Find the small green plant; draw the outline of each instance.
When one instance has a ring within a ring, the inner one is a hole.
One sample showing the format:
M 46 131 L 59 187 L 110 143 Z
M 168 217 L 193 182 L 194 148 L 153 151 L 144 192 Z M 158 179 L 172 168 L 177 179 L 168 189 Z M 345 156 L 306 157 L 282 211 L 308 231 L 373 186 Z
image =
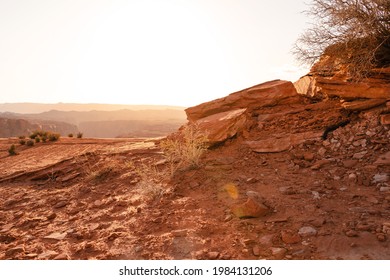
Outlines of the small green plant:
M 41 138 L 37 136 L 35 139 L 36 144 L 37 143 L 40 143 L 41 142 Z
M 69 138 L 73 138 L 74 134 L 73 136 L 73 133 L 69 133 L 68 136 Z
M 41 138 L 42 142 L 46 142 L 47 140 L 47 136 L 46 135 L 42 135 Z
M 30 146 L 28 147 L 34 146 L 34 142 L 35 144 L 34 140 L 30 139 L 26 141 L 26 146 Z
M 17 155 L 16 148 L 14 144 L 12 144 L 8 150 L 9 155 L 12 156 Z
M 20 139 L 19 142 L 20 145 L 25 145 L 26 144 L 26 140 L 24 139 Z
M 26 136 L 22 135 L 18 137 L 20 140 L 21 138 L 21 140 L 26 138 Z
M 78 132 L 77 134 L 77 138 L 82 138 L 83 137 L 83 133 L 82 132 Z

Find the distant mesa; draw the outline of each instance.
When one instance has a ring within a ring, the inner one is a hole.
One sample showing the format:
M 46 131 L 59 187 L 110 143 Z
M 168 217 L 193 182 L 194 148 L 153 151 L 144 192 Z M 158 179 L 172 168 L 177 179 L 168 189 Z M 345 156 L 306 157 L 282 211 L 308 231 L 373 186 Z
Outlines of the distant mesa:
M 186 116 L 183 107 L 144 105 L 116 105 L 94 104 L 54 104 L 52 108 L 50 104 L 41 104 L 16 103 L 14 104 L 0 104 L 0 110 L 7 110 L 7 112 L 0 113 L 1 123 L 0 137 L 14 137 L 29 133 L 34 130 L 39 129 L 49 130 L 55 132 L 66 135 L 83 131 L 85 137 L 111 138 L 120 137 L 156 137 L 165 136 L 177 130 L 180 126 L 184 124 Z M 44 112 L 36 113 L 22 114 L 18 112 L 27 110 L 26 105 L 28 105 L 31 111 L 37 111 L 46 108 L 50 110 Z M 58 110 L 58 108 L 71 109 L 93 109 L 95 110 L 84 111 L 71 110 L 65 111 Z M 108 111 L 106 110 L 96 110 L 99 108 L 109 109 L 122 108 L 119 110 Z M 10 112 L 9 109 L 14 109 L 14 112 Z

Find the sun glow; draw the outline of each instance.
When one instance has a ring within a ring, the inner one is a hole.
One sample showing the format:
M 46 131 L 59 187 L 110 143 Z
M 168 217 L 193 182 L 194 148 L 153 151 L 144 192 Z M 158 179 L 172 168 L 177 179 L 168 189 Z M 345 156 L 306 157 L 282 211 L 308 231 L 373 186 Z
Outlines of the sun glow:
M 177 1 L 173 0 L 157 1 L 92 0 L 70 1 L 26 1 L 7 1 L 0 2 L 0 35 L 4 42 L 0 46 L 0 102 L 56 102 L 148 104 L 165 104 L 189 106 L 225 95 L 233 91 L 272 79 L 295 79 L 305 71 L 296 67 L 289 52 L 291 45 L 302 28 L 303 20 L 299 12 L 304 9 L 300 0 L 294 4 L 278 1 Z M 293 7 L 280 10 L 280 3 Z M 292 20 L 296 25 L 289 24 L 286 18 Z M 295 69 L 291 75 L 290 69 Z

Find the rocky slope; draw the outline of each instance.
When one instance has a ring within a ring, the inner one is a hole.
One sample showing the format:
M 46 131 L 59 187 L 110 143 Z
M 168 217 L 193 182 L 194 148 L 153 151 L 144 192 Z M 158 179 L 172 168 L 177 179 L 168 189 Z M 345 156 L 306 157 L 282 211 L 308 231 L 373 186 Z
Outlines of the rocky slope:
M 297 93 L 292 83 L 285 81 L 274 81 L 252 87 L 217 100 L 187 109 L 188 119 L 206 136 L 209 148 L 201 158 L 199 166 L 177 170 L 172 178 L 164 173 L 169 163 L 160 148 L 161 140 L 119 139 L 113 142 L 93 139 L 62 139 L 57 143 L 46 143 L 22 150 L 14 157 L 7 156 L 6 149 L 13 140 L 3 140 L 0 145 L 0 258 L 5 259 L 306 259 L 390 259 L 390 173 L 390 130 L 385 121 L 389 111 L 388 97 L 382 95 L 375 106 L 346 108 L 345 102 L 358 102 L 322 91 L 314 97 Z

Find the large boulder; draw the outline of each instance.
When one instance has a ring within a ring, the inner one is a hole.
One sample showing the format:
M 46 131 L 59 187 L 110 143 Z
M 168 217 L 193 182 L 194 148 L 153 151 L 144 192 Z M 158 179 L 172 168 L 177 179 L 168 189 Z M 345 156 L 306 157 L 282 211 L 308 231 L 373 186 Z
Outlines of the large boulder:
M 231 94 L 225 97 L 208 102 L 192 107 L 186 109 L 187 119 L 192 122 L 218 113 L 225 112 L 233 110 L 247 108 L 249 112 L 259 108 L 270 106 L 274 106 L 292 97 L 296 97 L 297 93 L 292 83 L 288 81 L 276 80 L 254 86 Z
M 247 109 L 237 109 L 229 111 L 218 113 L 198 120 L 195 122 L 199 128 L 202 132 L 207 138 L 208 143 L 207 144 L 211 146 L 222 142 L 234 136 L 241 131 L 246 127 L 247 117 L 246 113 Z

